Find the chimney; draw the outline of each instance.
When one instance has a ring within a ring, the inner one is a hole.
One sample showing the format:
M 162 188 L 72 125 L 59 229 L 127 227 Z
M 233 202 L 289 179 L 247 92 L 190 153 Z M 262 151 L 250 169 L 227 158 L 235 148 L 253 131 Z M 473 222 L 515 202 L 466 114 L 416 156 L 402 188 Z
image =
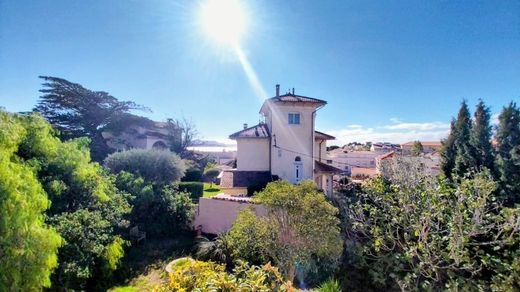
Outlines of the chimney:
M 293 89 L 292 87 L 292 95 L 294 95 L 295 91 L 294 87 Z
M 243 124 L 243 129 L 247 129 L 248 128 L 248 124 L 246 123 Z
M 280 85 L 278 84 L 276 84 L 276 97 L 280 97 L 279 96 Z

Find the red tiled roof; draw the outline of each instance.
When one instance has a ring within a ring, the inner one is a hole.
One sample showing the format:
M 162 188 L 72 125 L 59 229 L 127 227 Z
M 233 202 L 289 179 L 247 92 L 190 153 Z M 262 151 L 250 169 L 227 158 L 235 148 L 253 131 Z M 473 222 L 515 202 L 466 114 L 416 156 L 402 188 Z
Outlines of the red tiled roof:
M 327 102 L 326 101 L 310 97 L 292 94 L 293 93 L 286 93 L 288 94 L 281 95 L 277 97 L 276 96 L 269 99 L 270 101 L 279 102 L 308 102 L 313 103 L 326 104 Z
M 316 160 L 315 163 L 315 172 L 321 172 L 334 173 L 338 173 L 342 172 L 342 170 L 333 166 L 332 166 Z
M 381 160 L 382 160 L 393 157 L 395 154 L 395 152 L 393 151 L 386 153 L 376 157 L 376 159 Z
M 335 138 L 335 137 L 319 131 L 315 131 L 315 140 L 334 140 Z
M 230 139 L 245 138 L 266 138 L 270 137 L 269 129 L 268 129 L 266 124 L 260 124 L 253 126 L 237 132 L 230 135 L 229 137 Z

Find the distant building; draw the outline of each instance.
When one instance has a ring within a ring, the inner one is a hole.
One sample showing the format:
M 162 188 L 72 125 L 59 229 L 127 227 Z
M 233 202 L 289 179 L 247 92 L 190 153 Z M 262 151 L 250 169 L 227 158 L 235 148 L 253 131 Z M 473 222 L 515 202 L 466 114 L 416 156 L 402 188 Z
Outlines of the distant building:
M 438 152 L 440 151 L 442 147 L 442 143 L 439 141 L 418 141 L 422 144 L 423 148 L 423 153 L 431 153 Z M 410 154 L 414 144 L 417 142 L 415 141 L 411 141 L 406 143 L 401 144 L 401 149 L 404 154 Z
M 393 158 L 398 156 L 406 161 L 410 161 L 419 163 L 424 169 L 424 174 L 431 176 L 437 176 L 440 172 L 440 162 L 441 158 L 439 152 L 426 153 L 416 156 L 401 154 L 394 152 L 389 152 L 376 157 L 376 169 L 378 174 L 382 173 L 384 163 L 391 163 Z
M 161 149 L 159 150 L 169 149 L 171 141 L 177 139 L 181 139 L 181 130 L 166 122 L 156 122 L 145 118 L 135 116 L 124 123 L 126 124 L 117 130 L 103 132 L 102 135 L 105 139 L 109 147 L 117 151 L 122 151 L 135 148 L 142 149 Z
M 327 159 L 326 163 L 342 170 L 343 174 L 350 176 L 354 168 L 361 169 L 376 169 L 376 163 L 375 159 L 380 153 L 373 151 L 347 151 L 343 148 L 339 148 L 328 152 Z
M 378 143 L 373 143 L 371 146 L 370 151 L 382 153 L 392 152 L 391 151 L 397 152 L 401 150 L 401 146 L 399 144 L 395 144 L 387 142 L 376 142 Z

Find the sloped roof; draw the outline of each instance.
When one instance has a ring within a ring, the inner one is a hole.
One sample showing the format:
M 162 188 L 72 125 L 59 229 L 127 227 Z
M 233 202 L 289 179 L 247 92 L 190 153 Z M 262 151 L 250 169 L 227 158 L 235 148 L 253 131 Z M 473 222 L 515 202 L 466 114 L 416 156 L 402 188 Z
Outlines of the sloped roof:
M 315 172 L 321 172 L 334 173 L 338 173 L 342 172 L 342 170 L 333 166 L 329 165 L 319 161 L 315 160 Z
M 334 140 L 335 138 L 335 137 L 319 131 L 315 131 L 315 140 Z
M 310 97 L 292 94 L 293 93 L 289 93 L 282 95 L 273 97 L 268 99 L 268 100 L 276 102 L 306 102 L 313 103 L 324 104 L 328 103 L 326 101 Z
M 270 137 L 269 128 L 268 130 L 267 125 L 262 123 L 242 130 L 232 134 L 228 137 L 231 139 L 244 138 L 266 138 Z

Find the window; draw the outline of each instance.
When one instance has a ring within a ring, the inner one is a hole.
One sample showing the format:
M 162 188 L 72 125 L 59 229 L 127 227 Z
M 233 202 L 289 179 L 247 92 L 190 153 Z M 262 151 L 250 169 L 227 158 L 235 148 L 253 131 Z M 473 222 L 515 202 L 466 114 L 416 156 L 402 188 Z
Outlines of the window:
M 301 157 L 300 156 L 296 156 L 295 158 L 295 162 L 301 162 Z
M 327 162 L 326 160 L 327 164 L 332 164 L 332 160 L 327 160 Z
M 291 124 L 300 124 L 300 114 L 298 113 L 289 113 L 288 116 L 288 123 Z

